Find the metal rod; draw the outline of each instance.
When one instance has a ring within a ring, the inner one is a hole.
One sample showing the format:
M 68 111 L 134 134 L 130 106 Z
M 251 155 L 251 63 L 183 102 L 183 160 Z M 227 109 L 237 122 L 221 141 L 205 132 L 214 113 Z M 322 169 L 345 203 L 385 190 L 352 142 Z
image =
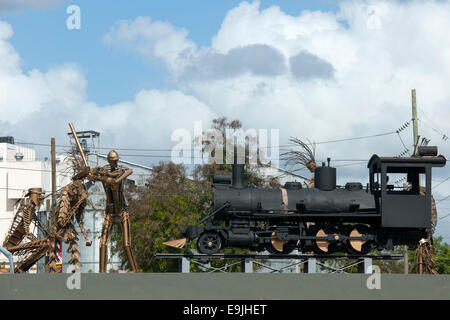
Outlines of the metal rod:
M 89 167 L 85 156 L 84 151 L 82 148 L 80 143 L 76 132 L 74 127 L 72 123 L 69 123 L 69 126 L 71 130 L 72 134 L 73 135 L 77 145 L 77 147 L 80 153 L 84 163 L 87 169 L 88 166 Z

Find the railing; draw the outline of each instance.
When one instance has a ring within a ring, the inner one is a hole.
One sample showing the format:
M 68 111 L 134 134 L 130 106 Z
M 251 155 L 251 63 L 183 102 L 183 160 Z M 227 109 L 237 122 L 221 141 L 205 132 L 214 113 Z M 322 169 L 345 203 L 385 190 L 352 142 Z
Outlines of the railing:
M 14 267 L 12 255 L 10 252 L 1 246 L 0 247 L 0 251 L 8 258 L 10 266 L 10 273 L 14 274 Z
M 321 267 L 329 273 L 346 273 L 346 270 L 358 266 L 358 273 L 372 273 L 372 260 L 399 260 L 403 259 L 403 255 L 390 255 L 386 254 L 378 255 L 359 255 L 337 254 L 324 255 L 308 254 L 214 254 L 210 255 L 194 253 L 179 254 L 165 253 L 155 254 L 156 259 L 180 259 L 180 272 L 189 274 L 191 262 L 196 265 L 202 270 L 209 273 L 218 272 L 226 272 L 230 267 L 241 264 L 244 273 L 253 273 L 253 266 L 255 265 L 269 269 L 271 273 L 282 272 L 286 269 L 293 267 L 303 267 L 305 273 L 317 273 L 317 266 Z M 352 262 L 343 266 L 336 267 L 322 262 L 324 260 L 347 260 Z M 240 261 L 228 263 L 221 267 L 212 267 L 209 260 L 218 260 L 238 260 Z M 272 263 L 276 260 L 296 260 L 281 267 L 277 268 L 266 262 L 267 260 Z M 355 263 L 351 260 L 357 260 Z

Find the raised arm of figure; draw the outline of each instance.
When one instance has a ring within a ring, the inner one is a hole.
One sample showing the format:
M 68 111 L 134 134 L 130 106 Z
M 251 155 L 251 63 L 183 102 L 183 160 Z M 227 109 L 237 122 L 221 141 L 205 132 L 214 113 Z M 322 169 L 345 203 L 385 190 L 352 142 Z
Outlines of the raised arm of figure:
M 115 183 L 119 183 L 123 180 L 129 176 L 133 173 L 132 169 L 127 169 L 121 176 L 116 179 L 115 178 Z

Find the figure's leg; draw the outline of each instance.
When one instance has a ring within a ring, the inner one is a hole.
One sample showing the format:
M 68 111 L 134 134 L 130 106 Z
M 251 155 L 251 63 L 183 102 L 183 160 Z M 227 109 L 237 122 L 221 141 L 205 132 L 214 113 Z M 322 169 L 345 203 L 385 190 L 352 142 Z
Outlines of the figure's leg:
M 131 247 L 131 235 L 130 230 L 129 215 L 127 211 L 122 211 L 121 216 L 121 222 L 123 238 L 124 245 L 130 266 L 133 272 L 138 272 L 138 267 L 134 253 Z
M 76 219 L 82 233 L 85 239 L 85 242 L 86 246 L 91 246 L 92 243 L 91 240 L 89 240 L 87 233 L 84 226 L 84 222 L 83 220 L 84 218 L 83 209 L 82 209 L 78 211 L 76 215 Z
M 49 256 L 48 267 L 49 273 L 58 273 L 59 271 L 56 266 L 58 259 L 58 248 L 57 241 L 55 238 L 51 238 L 49 239 L 50 245 Z
M 99 272 L 103 272 L 102 273 L 106 272 L 107 256 L 107 244 L 112 224 L 112 216 L 109 214 L 105 214 L 105 216 L 102 228 L 102 232 L 100 241 L 99 268 Z
M 71 224 L 67 227 L 66 231 L 67 239 L 66 243 L 69 243 L 69 246 L 67 250 L 68 253 L 71 253 L 70 259 L 69 259 L 68 263 L 73 265 L 76 268 L 81 268 L 82 264 L 79 262 L 80 254 L 78 250 L 78 246 L 77 242 L 78 240 L 77 233 L 73 225 Z M 75 269 L 73 269 L 73 272 L 75 272 Z

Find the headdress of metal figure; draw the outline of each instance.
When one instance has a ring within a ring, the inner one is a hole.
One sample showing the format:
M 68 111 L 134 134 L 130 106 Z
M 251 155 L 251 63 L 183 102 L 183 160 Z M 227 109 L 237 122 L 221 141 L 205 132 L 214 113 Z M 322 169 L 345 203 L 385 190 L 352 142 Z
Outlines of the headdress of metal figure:
M 101 181 L 103 185 L 106 195 L 106 203 L 105 218 L 103 224 L 100 245 L 100 259 L 99 266 L 100 272 L 106 272 L 107 254 L 107 246 L 111 231 L 115 218 L 120 218 L 120 222 L 122 229 L 124 246 L 131 269 L 134 273 L 138 271 L 138 267 L 134 253 L 131 247 L 131 240 L 129 214 L 126 207 L 126 203 L 123 191 L 123 182 L 133 171 L 118 165 L 119 157 L 117 151 L 111 150 L 107 157 L 109 165 L 103 167 L 99 167 L 91 169 L 88 179 L 92 181 Z

